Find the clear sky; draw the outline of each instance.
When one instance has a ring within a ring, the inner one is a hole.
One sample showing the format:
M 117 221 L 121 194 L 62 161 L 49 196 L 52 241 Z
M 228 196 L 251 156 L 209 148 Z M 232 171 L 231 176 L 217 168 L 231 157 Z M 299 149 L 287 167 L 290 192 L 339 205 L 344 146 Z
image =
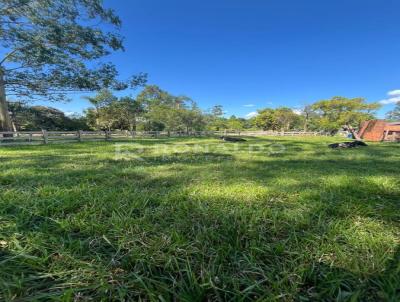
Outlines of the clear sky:
M 149 81 L 174 94 L 184 94 L 193 98 L 204 110 L 215 104 L 222 104 L 229 115 L 234 114 L 242 117 L 260 108 L 281 106 L 298 107 L 304 104 L 338 95 L 349 97 L 365 97 L 369 102 L 391 98 L 387 92 L 400 89 L 400 0 L 200 0 L 105 0 L 105 6 L 114 8 L 123 21 L 122 33 L 125 37 L 125 51 L 107 58 L 117 65 L 123 78 L 142 71 L 149 73 Z M 68 104 L 53 104 L 65 111 L 80 111 L 89 105 L 77 95 L 74 101 Z M 380 111 L 380 115 L 394 107 L 390 103 Z

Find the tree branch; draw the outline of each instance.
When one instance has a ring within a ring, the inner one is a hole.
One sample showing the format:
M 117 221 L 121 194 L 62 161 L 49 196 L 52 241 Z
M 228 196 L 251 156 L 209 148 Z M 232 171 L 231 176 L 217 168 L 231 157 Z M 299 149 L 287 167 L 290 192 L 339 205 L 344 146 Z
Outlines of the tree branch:
M 15 49 L 6 55 L 0 62 L 0 66 L 10 57 L 16 52 L 22 48 L 17 48 Z

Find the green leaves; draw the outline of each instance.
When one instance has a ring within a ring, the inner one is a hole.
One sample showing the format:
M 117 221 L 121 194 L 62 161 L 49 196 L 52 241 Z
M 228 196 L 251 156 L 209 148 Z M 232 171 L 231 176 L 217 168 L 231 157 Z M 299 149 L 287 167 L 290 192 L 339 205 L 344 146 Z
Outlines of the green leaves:
M 19 0 L 4 0 L 0 6 L 0 32 L 3 36 L 0 45 L 8 52 L 0 61 L 0 66 L 5 72 L 5 84 L 8 95 L 33 99 L 44 98 L 56 101 L 63 100 L 66 93 L 74 91 L 92 91 L 108 88 L 120 90 L 141 85 L 146 81 L 146 75 L 140 74 L 126 81 L 117 80 L 118 73 L 114 65 L 110 63 L 100 63 L 98 60 L 114 51 L 123 50 L 122 38 L 117 31 L 121 24 L 119 19 L 112 10 L 103 8 L 101 0 L 37 0 L 33 1 Z M 110 31 L 103 30 L 106 22 Z
M 259 110 L 259 114 L 255 117 L 254 121 L 256 126 L 265 130 L 286 130 L 286 131 L 291 129 L 298 124 L 300 117 L 294 113 L 292 109 L 285 107 L 278 107 L 280 108 L 274 109 L 267 108 L 262 110 Z
M 305 106 L 299 113 L 295 113 L 292 108 L 282 107 L 276 109 L 266 108 L 258 111 L 258 115 L 252 120 L 256 127 L 266 130 L 285 130 L 301 128 L 305 131 L 309 129 L 325 131 L 335 133 L 344 127 L 351 129 L 358 127 L 362 121 L 373 119 L 375 111 L 381 106 L 377 103 L 367 103 L 363 98 L 357 98 L 333 97 L 332 99 L 322 100 L 310 105 Z
M 195 102 L 188 97 L 184 96 L 174 96 L 154 85 L 146 86 L 144 90 L 137 96 L 137 101 L 142 104 L 145 111 L 145 114 L 144 118 L 147 124 L 143 127 L 153 127 L 155 122 L 156 125 L 161 124 L 165 130 L 169 131 L 178 130 L 184 131 L 199 130 L 204 126 L 204 121 L 202 112 L 197 106 Z
M 66 116 L 64 112 L 54 108 L 42 106 L 29 106 L 20 102 L 12 102 L 8 104 L 9 106 L 9 111 L 12 112 L 12 119 L 17 130 L 22 131 L 36 131 L 44 129 L 56 131 L 88 130 L 83 117 L 77 115 L 75 116 Z
M 363 98 L 353 98 L 351 99 L 343 97 L 333 97 L 332 99 L 320 101 L 312 105 L 312 109 L 316 111 L 320 115 L 319 126 L 326 131 L 332 131 L 332 132 L 340 130 L 343 126 L 358 127 L 362 121 L 369 120 L 374 118 L 374 112 L 381 106 L 377 103 L 366 103 Z

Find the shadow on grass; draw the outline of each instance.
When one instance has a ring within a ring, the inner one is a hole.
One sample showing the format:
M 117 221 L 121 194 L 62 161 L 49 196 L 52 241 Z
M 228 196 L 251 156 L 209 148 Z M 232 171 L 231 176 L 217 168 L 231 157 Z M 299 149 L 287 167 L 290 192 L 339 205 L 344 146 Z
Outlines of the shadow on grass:
M 370 177 L 386 177 L 394 180 L 398 175 L 398 165 L 392 148 L 375 148 L 376 152 L 360 150 L 365 158 L 340 158 L 342 153 L 329 153 L 313 159 L 291 159 L 293 152 L 263 159 L 243 158 L 239 155 L 214 152 L 170 154 L 168 158 L 147 154 L 144 161 L 80 157 L 71 162 L 62 156 L 31 157 L 10 175 L 1 176 L 0 226 L 6 246 L 1 248 L 0 273 L 5 298 L 16 297 L 20 300 L 44 299 L 64 297 L 118 300 L 157 299 L 191 301 L 218 300 L 268 300 L 280 298 L 291 300 L 396 300 L 399 294 L 399 248 L 393 253 L 394 245 L 384 238 L 377 238 L 367 245 L 369 236 L 398 227 L 400 193 L 373 181 Z M 254 183 L 269 190 L 263 191 L 250 204 L 241 200 L 242 196 L 205 194 L 216 186 L 227 186 Z M 362 219 L 368 219 L 371 234 L 359 239 L 353 239 L 347 231 Z M 356 258 L 365 253 L 380 259 L 364 259 L 368 269 L 353 267 L 363 261 Z M 343 181 L 326 182 L 333 177 L 345 177 Z M 344 258 L 332 261 L 335 251 Z M 292 148 L 309 148 L 296 142 Z M 204 186 L 203 191 L 197 191 L 196 182 Z M 279 183 L 283 179 L 290 179 L 291 183 Z M 4 173 L 13 166 L 5 165 Z M 82 151 L 78 146 L 72 153 Z M 7 160 L 17 160 L 13 155 Z
M 21 250 L 17 252 L 11 242 L 12 250 L 2 248 L 1 275 L 6 292 L 28 300 L 40 297 L 60 296 L 70 289 L 77 295 L 94 298 L 121 297 L 126 299 L 155 298 L 160 295 L 167 300 L 175 298 L 191 300 L 219 299 L 234 300 L 239 297 L 244 300 L 271 299 L 285 290 L 287 297 L 309 299 L 344 300 L 357 297 L 362 300 L 380 301 L 384 297 L 394 299 L 398 293 L 398 250 L 383 272 L 358 273 L 315 260 L 319 244 L 331 238 L 326 235 L 334 225 L 349 217 L 336 205 L 313 204 L 299 217 L 292 217 L 283 213 L 291 207 L 278 201 L 259 203 L 245 207 L 220 198 L 203 198 L 193 201 L 188 193 L 183 193 L 175 201 L 172 195 L 166 197 L 168 201 L 151 196 L 139 203 L 130 203 L 126 201 L 98 202 L 88 199 L 72 206 L 71 202 L 52 207 L 50 201 L 30 210 L 9 204 L 0 211 L 2 222 L 14 222 L 11 226 L 1 228 L 5 235 L 18 234 L 17 238 Z M 340 247 L 353 246 L 342 237 Z M 386 219 L 377 213 L 375 218 Z M 172 183 L 180 179 L 168 179 Z M 316 246 L 309 250 L 309 244 Z M 80 280 L 76 284 L 70 280 Z

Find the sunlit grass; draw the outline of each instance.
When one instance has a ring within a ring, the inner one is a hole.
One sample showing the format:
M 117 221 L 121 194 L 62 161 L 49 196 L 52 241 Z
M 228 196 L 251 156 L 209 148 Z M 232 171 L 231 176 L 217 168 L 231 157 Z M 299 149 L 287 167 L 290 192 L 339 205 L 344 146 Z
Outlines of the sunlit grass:
M 332 150 L 326 147 L 334 138 L 249 138 L 248 142 L 235 145 L 210 138 L 137 140 L 133 142 L 108 142 L 34 146 L 4 147 L 0 148 L 0 300 L 30 301 L 35 300 L 152 300 L 156 301 L 253 300 L 351 300 L 353 301 L 400 300 L 400 189 L 399 144 L 377 144 L 354 150 Z

